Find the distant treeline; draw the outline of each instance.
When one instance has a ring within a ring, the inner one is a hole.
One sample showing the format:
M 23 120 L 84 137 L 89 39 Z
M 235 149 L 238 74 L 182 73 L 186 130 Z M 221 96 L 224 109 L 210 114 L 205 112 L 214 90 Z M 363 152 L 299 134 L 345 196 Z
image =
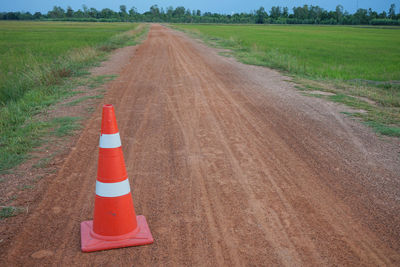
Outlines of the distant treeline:
M 271 24 L 328 24 L 335 25 L 339 24 L 346 25 L 400 25 L 400 13 L 396 15 L 396 9 L 395 4 L 392 4 L 387 12 L 378 13 L 370 9 L 358 9 L 353 15 L 344 10 L 342 5 L 338 5 L 334 11 L 328 11 L 318 6 L 309 5 L 305 5 L 301 7 L 294 7 L 290 12 L 288 7 L 273 6 L 269 12 L 262 7 L 250 13 L 237 13 L 230 15 L 207 12 L 203 13 L 199 10 L 191 10 L 181 6 L 176 8 L 170 7 L 165 8 L 160 8 L 156 5 L 151 6 L 149 11 L 140 14 L 134 6 L 129 11 L 125 5 L 121 5 L 119 11 L 114 11 L 108 8 L 100 10 L 83 5 L 82 8 L 75 11 L 69 6 L 66 10 L 56 5 L 51 11 L 44 14 L 37 12 L 33 14 L 29 12 L 4 12 L 0 13 L 0 19 L 5 20 L 60 20 L 71 21 L 116 22 L 126 21 L 131 22 L 160 22 L 183 23 L 210 23 Z

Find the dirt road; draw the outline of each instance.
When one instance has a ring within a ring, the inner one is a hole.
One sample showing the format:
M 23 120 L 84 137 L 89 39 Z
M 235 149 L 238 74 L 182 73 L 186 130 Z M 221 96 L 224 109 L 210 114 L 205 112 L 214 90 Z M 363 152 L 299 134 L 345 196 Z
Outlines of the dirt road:
M 90 253 L 80 253 L 80 222 L 92 218 L 97 160 L 101 105 L 87 123 L 75 146 L 65 160 L 56 178 L 49 182 L 47 189 L 3 255 L 2 264 L 33 266 L 53 265 L 64 266 L 173 266 L 350 265 L 400 265 L 400 200 L 399 163 L 391 144 L 380 140 L 361 125 L 345 118 L 336 105 L 319 99 L 302 96 L 285 77 L 274 71 L 258 67 L 242 65 L 231 59 L 218 56 L 214 50 L 162 26 L 153 25 L 147 39 L 138 49 L 130 62 L 108 89 L 103 103 L 114 103 L 137 214 L 145 214 L 155 241 L 154 245 Z

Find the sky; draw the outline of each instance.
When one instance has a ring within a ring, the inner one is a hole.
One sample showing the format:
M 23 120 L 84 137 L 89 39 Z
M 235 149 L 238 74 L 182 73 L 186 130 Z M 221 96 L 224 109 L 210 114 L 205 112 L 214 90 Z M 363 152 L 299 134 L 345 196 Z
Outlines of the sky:
M 94 7 L 97 9 L 110 8 L 117 11 L 120 5 L 126 5 L 128 9 L 135 6 L 140 13 L 148 11 L 150 6 L 157 4 L 161 9 L 170 6 L 176 7 L 181 6 L 194 10 L 200 9 L 203 12 L 214 12 L 226 14 L 245 12 L 249 12 L 258 9 L 261 5 L 268 11 L 274 6 L 289 7 L 290 11 L 295 6 L 303 6 L 304 4 L 313 5 L 317 5 L 327 10 L 334 10 L 337 5 L 341 4 L 345 10 L 351 13 L 355 12 L 357 8 L 371 8 L 378 12 L 387 11 L 393 2 L 396 6 L 396 13 L 400 13 L 400 0 L 307 0 L 245 0 L 204 0 L 200 1 L 186 0 L 141 0 L 125 1 L 115 0 L 111 1 L 107 0 L 37 0 L 33 1 L 29 0 L 1 0 L 0 8 L 0 12 L 9 11 L 39 12 L 46 13 L 56 5 L 66 9 L 67 6 L 71 6 L 74 10 L 81 9 L 83 4 L 89 7 Z

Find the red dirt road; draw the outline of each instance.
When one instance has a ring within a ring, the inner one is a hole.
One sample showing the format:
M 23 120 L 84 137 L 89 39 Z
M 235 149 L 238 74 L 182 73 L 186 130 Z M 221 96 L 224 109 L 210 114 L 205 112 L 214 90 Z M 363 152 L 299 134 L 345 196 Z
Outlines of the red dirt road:
M 115 104 L 125 158 L 137 214 L 145 214 L 155 241 L 153 245 L 91 253 L 80 253 L 80 222 L 92 218 L 101 112 L 100 106 L 89 121 L 54 180 L 50 181 L 46 191 L 8 247 L 2 254 L 2 266 L 41 266 L 46 265 L 69 266 L 141 266 L 164 265 L 170 266 L 353 265 L 400 265 L 400 185 L 398 159 L 392 160 L 393 151 L 385 151 L 390 145 L 381 141 L 362 126 L 342 117 L 336 105 L 322 100 L 302 96 L 277 72 L 257 67 L 243 65 L 217 55 L 215 51 L 167 28 L 153 24 L 147 39 L 138 49 L 130 62 L 108 89 L 104 102 Z

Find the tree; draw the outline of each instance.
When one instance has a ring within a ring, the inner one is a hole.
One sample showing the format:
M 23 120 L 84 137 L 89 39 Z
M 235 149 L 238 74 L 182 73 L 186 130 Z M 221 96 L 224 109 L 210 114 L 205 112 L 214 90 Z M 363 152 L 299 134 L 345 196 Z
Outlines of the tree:
M 53 9 L 54 10 L 49 11 L 47 15 L 48 15 L 49 18 L 63 18 L 65 14 L 64 8 L 63 10 L 62 8 L 58 6 L 54 6 Z
M 74 12 L 72 8 L 69 6 L 68 5 L 66 13 L 66 17 L 70 18 L 73 17 Z
M 181 6 L 177 7 L 176 8 L 173 12 L 173 17 L 177 18 L 182 17 L 184 16 L 185 12 L 185 7 Z
M 84 3 L 82 6 L 83 12 L 85 17 L 88 17 L 89 16 L 88 12 L 88 8 Z
M 342 21 L 343 13 L 343 6 L 341 5 L 337 5 L 336 8 L 336 18 L 337 22 L 341 22 Z
M 33 18 L 32 14 L 29 12 L 24 12 L 26 13 L 21 13 L 19 19 L 22 20 L 32 20 Z
M 377 12 L 373 11 L 370 7 L 368 10 L 368 17 L 370 21 L 374 19 L 377 19 L 378 15 Z
M 127 9 L 126 5 L 120 5 L 119 9 L 120 7 L 120 12 L 123 14 L 127 14 Z
M 308 13 L 308 5 L 304 5 L 304 7 L 295 7 L 293 8 L 293 12 L 294 18 L 302 20 L 307 19 Z
M 98 14 L 99 12 L 94 8 L 90 8 L 88 12 L 89 17 L 94 18 L 98 18 L 99 15 Z
M 317 6 L 312 6 L 311 4 L 308 15 L 308 19 L 310 19 L 314 22 L 312 23 L 319 23 L 321 20 L 322 14 L 324 11 L 321 7 Z M 334 12 L 331 11 L 329 14 L 330 14 L 330 18 L 334 18 Z
M 288 7 L 285 7 L 283 8 L 282 17 L 287 18 L 288 18 L 289 14 Z
M 9 20 L 19 20 L 20 18 L 20 12 L 6 12 L 8 13 L 4 14 L 4 19 Z
M 277 18 L 281 17 L 281 8 L 278 6 L 275 7 L 274 5 L 271 9 L 270 13 L 270 17 L 274 19 L 279 19 Z
M 156 17 L 160 14 L 160 9 L 159 11 L 158 5 L 154 5 L 150 7 L 150 11 L 153 16 Z
M 265 17 L 267 16 L 267 12 L 266 14 L 264 7 L 260 7 L 256 12 L 256 23 L 259 24 L 263 24 L 265 21 Z
M 369 24 L 368 15 L 368 11 L 365 9 L 358 9 L 356 13 L 352 16 L 354 17 L 353 24 Z
M 395 4 L 391 4 L 390 9 L 389 7 L 388 17 L 391 19 L 396 19 L 395 6 Z
M 121 19 L 122 17 L 123 21 L 124 19 L 125 21 L 128 16 L 127 9 L 126 5 L 120 5 L 120 11 L 119 13 Z
M 377 16 L 381 19 L 386 19 L 387 17 L 387 13 L 385 11 L 381 11 L 383 12 L 381 13 Z
M 129 15 L 132 17 L 133 17 L 137 14 L 138 14 L 136 7 L 132 7 L 129 11 Z
M 114 15 L 114 11 L 108 8 L 105 8 L 101 10 L 100 13 L 100 17 L 103 18 L 109 19 L 113 17 Z
M 42 16 L 41 12 L 35 12 L 33 15 L 33 19 L 40 19 Z
M 150 20 L 153 21 L 158 21 L 160 17 L 160 8 L 159 10 L 158 5 L 154 5 L 150 7 L 149 16 L 150 14 Z
M 83 18 L 84 16 L 84 14 L 82 10 L 80 9 L 78 9 L 78 10 L 74 12 L 74 17 L 77 18 Z
M 166 10 L 165 14 L 166 18 L 167 21 L 171 21 L 171 20 L 173 16 L 174 8 L 172 6 L 168 6 L 166 9 Z

